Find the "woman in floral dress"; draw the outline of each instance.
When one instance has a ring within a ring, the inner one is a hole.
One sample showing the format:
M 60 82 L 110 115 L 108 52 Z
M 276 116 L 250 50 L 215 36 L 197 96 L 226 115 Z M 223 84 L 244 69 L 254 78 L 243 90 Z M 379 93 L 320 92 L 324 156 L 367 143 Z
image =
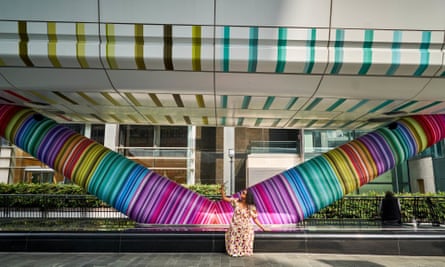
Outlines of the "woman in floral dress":
M 221 196 L 224 201 L 230 202 L 234 209 L 234 211 L 231 222 L 225 236 L 226 252 L 227 250 L 228 255 L 235 257 L 242 256 L 250 256 L 253 254 L 254 230 L 251 219 L 264 231 L 267 229 L 258 221 L 254 198 L 252 193 L 248 190 L 243 190 L 240 195 L 240 199 L 234 198 L 228 198 L 225 194 L 223 185 L 221 188 Z

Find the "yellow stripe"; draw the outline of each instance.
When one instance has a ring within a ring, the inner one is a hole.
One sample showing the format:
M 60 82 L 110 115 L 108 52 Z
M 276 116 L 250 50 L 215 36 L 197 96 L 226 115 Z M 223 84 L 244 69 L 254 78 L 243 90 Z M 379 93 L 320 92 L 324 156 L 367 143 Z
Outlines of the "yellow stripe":
M 142 106 L 138 100 L 132 95 L 134 94 L 129 93 L 125 93 L 125 96 L 136 106 Z
M 140 122 L 134 115 L 130 114 L 126 115 L 133 121 L 137 123 L 141 123 Z
M 115 59 L 115 39 L 114 35 L 115 29 L 114 24 L 106 24 L 106 37 L 107 41 L 106 48 L 106 53 L 107 61 L 111 69 L 118 69 L 118 66 Z
M 60 68 L 62 67 L 60 63 L 57 58 L 57 40 L 56 27 L 56 23 L 54 22 L 48 22 L 47 25 L 48 45 L 48 57 L 54 67 Z
M 112 98 L 110 94 L 105 92 L 101 92 L 101 96 L 102 95 L 109 101 L 114 105 L 116 106 L 120 106 L 120 105 L 116 100 Z
M 0 66 L 5 66 L 5 65 L 4 61 L 0 58 Z
M 202 119 L 202 121 L 204 125 L 208 125 L 209 124 L 208 117 L 207 116 L 203 116 Z
M 111 117 L 116 121 L 120 123 L 122 123 L 122 122 L 118 117 L 113 114 L 110 114 L 110 118 Z
M 140 70 L 145 70 L 146 68 L 144 60 L 144 40 L 143 25 L 141 24 L 136 24 L 134 25 L 135 29 L 135 59 L 137 67 Z
M 192 26 L 192 65 L 193 71 L 201 71 L 201 26 Z
M 85 29 L 85 25 L 86 24 L 77 22 L 76 25 L 76 36 L 77 40 L 76 47 L 76 53 L 77 59 L 79 63 L 82 68 L 89 68 L 89 65 L 86 59 L 86 54 L 85 50 L 86 46 Z
M 97 102 L 89 96 L 83 92 L 77 92 L 77 94 L 78 94 L 87 101 L 93 105 L 99 105 L 99 103 Z
M 31 89 L 30 93 L 50 104 L 56 104 L 57 102 L 45 96 L 39 92 L 35 91 L 32 91 Z
M 157 123 L 157 120 L 151 115 L 144 115 L 153 123 Z
M 205 108 L 205 104 L 204 99 L 202 95 L 196 95 L 196 99 L 197 101 L 198 107 L 203 108 Z

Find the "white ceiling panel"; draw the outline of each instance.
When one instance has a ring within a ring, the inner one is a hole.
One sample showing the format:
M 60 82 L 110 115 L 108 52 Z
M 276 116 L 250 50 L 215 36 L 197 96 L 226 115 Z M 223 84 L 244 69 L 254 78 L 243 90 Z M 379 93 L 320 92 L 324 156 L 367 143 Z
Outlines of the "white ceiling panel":
M 99 90 L 112 89 L 104 71 L 105 70 L 87 69 L 72 69 L 50 68 L 2 68 L 1 71 L 5 78 L 13 84 L 16 88 L 21 89 L 59 91 L 69 91 L 82 89 L 87 91 L 94 90 Z
M 145 92 L 160 93 L 209 93 L 213 94 L 213 73 L 201 72 L 156 71 L 122 70 L 108 70 L 110 78 L 114 86 L 117 90 L 130 91 L 136 91 L 141 90 Z
M 304 97 L 311 96 L 316 89 L 321 76 L 315 75 L 300 75 L 276 74 L 230 73 L 216 73 L 216 93 L 221 95 L 225 94 L 236 95 L 244 95 L 267 96 L 272 94 L 276 96 L 289 96 Z
M 428 82 L 430 78 L 412 78 L 408 77 L 404 78 L 400 77 L 375 77 L 353 76 L 325 76 L 322 81 L 319 89 L 315 95 L 315 97 L 334 97 L 353 98 L 376 99 L 409 99 L 417 95 Z

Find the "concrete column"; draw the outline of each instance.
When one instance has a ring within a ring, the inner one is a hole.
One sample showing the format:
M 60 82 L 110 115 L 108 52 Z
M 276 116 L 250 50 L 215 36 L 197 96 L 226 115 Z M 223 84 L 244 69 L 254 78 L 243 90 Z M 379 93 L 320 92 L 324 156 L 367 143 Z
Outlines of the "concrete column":
M 224 127 L 224 141 L 223 145 L 224 149 L 224 166 L 223 171 L 224 179 L 223 179 L 226 189 L 226 194 L 233 194 L 235 191 L 235 159 L 236 155 L 235 150 L 235 127 Z M 234 152 L 230 155 L 233 157 L 229 157 L 229 152 Z
M 85 127 L 84 130 L 84 136 L 88 138 L 91 138 L 91 124 L 85 124 L 84 127 Z
M 187 185 L 191 185 L 195 184 L 195 164 L 196 138 L 196 126 L 188 126 L 188 139 L 187 160 Z
M 105 124 L 104 144 L 104 146 L 110 149 L 111 150 L 116 151 L 116 149 L 118 138 L 118 125 L 116 124 Z
M 435 182 L 433 164 L 431 157 L 426 157 L 424 158 L 409 160 L 408 164 L 409 168 L 410 178 L 411 192 L 429 193 L 436 193 Z

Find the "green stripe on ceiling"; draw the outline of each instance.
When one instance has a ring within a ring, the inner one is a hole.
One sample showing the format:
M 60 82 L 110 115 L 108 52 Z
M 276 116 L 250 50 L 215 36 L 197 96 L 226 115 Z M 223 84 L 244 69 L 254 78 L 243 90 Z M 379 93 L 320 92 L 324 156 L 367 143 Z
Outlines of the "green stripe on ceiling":
M 417 101 L 411 100 L 413 101 L 410 101 L 402 105 L 395 109 L 391 110 L 391 112 L 394 112 L 402 110 L 419 102 Z
M 109 102 L 116 106 L 120 106 L 120 103 L 113 98 L 109 93 L 105 92 L 101 92 L 100 94 L 106 98 Z
M 316 29 L 314 28 L 310 30 L 308 30 L 308 39 L 306 43 L 308 56 L 307 57 L 308 59 L 306 63 L 305 62 L 304 73 L 308 74 L 312 73 L 313 67 L 314 67 L 315 57 L 316 34 Z
M 278 30 L 277 54 L 277 59 L 276 70 L 274 70 L 278 73 L 280 73 L 284 72 L 286 60 L 286 56 L 287 36 L 287 28 L 282 28 L 281 26 Z
M 334 60 L 334 64 L 332 68 L 330 73 L 333 74 L 337 74 L 339 73 L 342 66 L 343 58 L 344 34 L 344 30 L 342 29 L 337 29 L 336 32 L 336 37 L 334 45 L 334 53 L 335 51 Z
M 61 68 L 62 67 L 57 57 L 57 42 L 56 23 L 54 22 L 47 22 L 47 26 L 48 46 L 47 44 L 48 50 L 48 57 L 53 66 L 57 68 Z
M 116 44 L 115 37 L 115 29 L 114 24 L 111 24 L 107 23 L 106 26 L 106 38 L 107 42 L 106 47 L 106 56 L 108 64 L 111 69 L 118 69 L 118 67 L 115 56 L 115 42 Z
M 226 118 L 224 115 L 222 118 L 221 116 L 220 123 L 221 121 L 221 125 L 224 125 L 222 126 L 226 125 Z
M 305 109 L 305 111 L 309 111 L 311 110 L 322 101 L 322 98 L 315 98 Z
M 180 95 L 178 94 L 173 94 L 173 97 L 178 108 L 179 107 L 184 107 L 184 104 L 182 100 Z
M 368 125 L 370 123 L 367 122 L 365 122 L 361 124 L 357 127 L 356 128 L 356 129 L 360 129 Z
M 220 97 L 220 102 L 221 108 L 227 108 L 228 100 L 228 96 L 224 95 Z
M 173 41 L 172 36 L 172 25 L 164 25 L 163 29 L 164 33 L 164 49 L 163 47 L 164 54 L 163 52 L 164 58 L 164 65 L 166 70 L 174 70 L 172 58 Z
M 128 93 L 124 93 L 127 98 L 131 101 L 133 105 L 138 106 L 142 106 L 142 105 L 138 100 L 132 93 L 126 92 Z
M 332 120 L 326 123 L 326 124 L 321 127 L 323 128 L 327 128 L 335 122 Z
M 90 117 L 91 116 L 104 123 L 105 123 L 107 122 L 96 114 L 92 113 L 90 113 Z
M 442 101 L 436 101 L 434 102 L 433 102 L 429 104 L 414 110 L 412 112 L 416 113 L 421 111 L 432 107 L 438 105 L 442 103 Z
M 186 123 L 186 124 L 190 125 L 191 124 L 191 120 L 189 116 L 183 116 L 184 120 Z
M 359 71 L 359 75 L 363 75 L 367 74 L 372 63 L 372 47 L 374 36 L 374 30 L 365 30 L 365 40 L 363 46 L 363 63 Z
M 201 71 L 201 38 L 202 40 L 201 33 L 201 26 L 192 26 L 192 67 L 193 71 Z
M 138 70 L 145 70 L 146 66 L 144 60 L 144 33 L 143 24 L 135 24 L 134 27 L 134 38 L 135 44 L 134 51 L 135 61 Z
M 203 116 L 202 119 L 202 121 L 204 125 L 208 125 L 209 124 L 208 117 L 207 116 Z
M 370 101 L 367 99 L 363 99 L 365 100 L 362 100 L 358 103 L 346 111 L 347 112 L 352 112 L 354 111 L 368 102 Z
M 289 127 L 293 127 L 299 120 L 300 119 L 293 119 L 291 123 L 290 122 Z
M 228 72 L 229 71 L 229 67 L 230 49 L 230 28 L 229 26 L 225 26 L 224 28 L 223 39 L 223 52 L 222 69 L 224 72 Z
M 445 70 L 444 73 L 443 71 L 441 75 L 439 76 L 444 77 L 445 77 Z
M 244 121 L 244 118 L 238 118 L 237 125 L 238 126 L 242 126 Z
M 136 123 L 140 123 L 140 120 L 132 114 L 128 114 L 127 116 L 133 121 Z
M 68 102 L 74 105 L 78 105 L 78 103 L 66 96 L 60 92 L 54 91 L 52 91 L 52 93 L 63 99 Z
M 206 107 L 203 96 L 201 95 L 197 95 L 195 96 L 196 98 L 197 104 L 199 108 L 204 108 Z
M 27 23 L 24 21 L 19 21 L 18 24 L 18 30 L 20 38 L 19 45 L 19 54 L 21 59 L 25 64 L 26 66 L 30 67 L 34 67 L 34 65 L 30 59 L 28 55 L 28 45 L 29 39 L 27 31 Z
M 387 100 L 385 101 L 379 105 L 369 111 L 368 113 L 373 113 L 392 103 L 395 101 L 393 100 Z
M 175 123 L 174 122 L 171 116 L 170 115 L 166 115 L 165 117 L 167 121 L 171 124 Z
M 346 128 L 350 125 L 356 122 L 354 121 L 349 121 L 347 122 L 340 127 L 339 126 L 340 129 L 345 128 Z
M 401 48 L 402 35 L 402 31 L 398 30 L 397 30 L 393 32 L 393 41 L 391 50 L 392 54 L 392 63 L 389 69 L 387 70 L 386 75 L 394 75 L 400 65 L 401 52 L 400 48 Z
M 292 97 L 284 108 L 286 110 L 290 110 L 295 103 L 297 102 L 298 98 L 299 97 Z
M 252 96 L 244 96 L 241 108 L 244 109 L 248 109 L 249 103 L 250 105 L 251 97 Z
M 271 126 L 272 127 L 277 127 L 277 126 L 281 120 L 282 119 L 275 119 Z
M 317 122 L 317 120 L 311 120 L 305 127 L 305 128 L 309 128 Z
M 161 102 L 157 96 L 157 95 L 153 93 L 149 93 L 149 95 L 150 97 L 157 107 L 163 107 L 162 103 Z
M 258 27 L 252 27 L 250 28 L 249 39 L 249 51 L 248 68 L 248 72 L 256 72 L 257 65 L 258 49 Z
M 84 68 L 89 68 L 89 65 L 86 59 L 86 45 L 85 28 L 85 24 L 83 23 L 77 22 L 76 25 L 76 40 L 77 38 L 76 47 L 76 54 L 77 60 L 81 67 Z
M 346 101 L 346 99 L 342 98 L 343 99 L 338 99 L 335 103 L 325 110 L 328 111 L 332 111 L 334 110 Z
M 419 66 L 413 75 L 416 76 L 420 76 L 424 73 L 427 68 L 429 64 L 429 59 L 430 55 L 429 48 L 431 41 L 431 32 L 429 31 L 424 31 L 422 34 L 422 42 L 420 46 L 420 53 L 421 57 L 420 61 L 421 61 Z
M 121 123 L 123 122 L 115 115 L 113 114 L 108 115 L 115 120 L 114 121 Z
M 263 118 L 257 118 L 255 122 L 255 126 L 260 126 L 260 125 L 263 120 Z
M 268 110 L 272 104 L 275 98 L 274 96 L 269 96 L 266 100 L 266 101 L 263 107 L 263 110 Z
M 77 92 L 77 94 L 81 96 L 83 98 L 88 102 L 93 105 L 99 105 L 99 103 L 97 102 L 92 98 L 85 93 L 83 92 Z

